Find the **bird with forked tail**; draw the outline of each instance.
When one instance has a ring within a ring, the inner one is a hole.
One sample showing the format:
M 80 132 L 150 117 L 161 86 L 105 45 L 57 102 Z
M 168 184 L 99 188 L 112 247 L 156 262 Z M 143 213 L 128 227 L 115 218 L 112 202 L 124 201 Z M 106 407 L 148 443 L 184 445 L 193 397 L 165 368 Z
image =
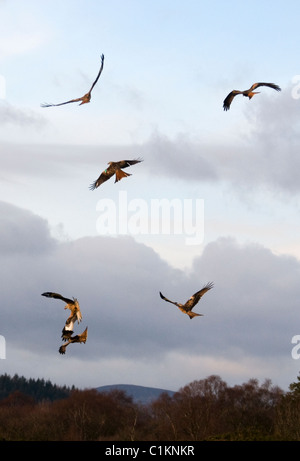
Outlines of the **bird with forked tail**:
M 254 90 L 259 87 L 262 86 L 266 86 L 276 90 L 277 91 L 281 91 L 281 88 L 277 85 L 273 83 L 269 83 L 259 82 L 260 83 L 255 83 L 247 90 L 242 91 L 238 90 L 234 90 L 230 92 L 224 100 L 223 103 L 223 107 L 225 111 L 228 111 L 233 100 L 235 96 L 241 94 L 246 97 L 250 99 L 256 94 L 261 93 L 259 92 L 255 92 Z
M 132 165 L 142 162 L 143 160 L 139 158 L 140 159 L 128 160 L 124 160 L 116 162 L 108 162 L 109 167 L 105 169 L 100 175 L 97 180 L 93 182 L 90 186 L 90 190 L 93 190 L 97 188 L 102 184 L 109 179 L 115 174 L 115 182 L 116 182 L 120 181 L 123 177 L 127 177 L 131 175 L 132 174 L 127 173 L 122 170 L 124 168 L 130 167 Z
M 41 107 L 50 107 L 59 106 L 67 104 L 81 101 L 79 105 L 82 105 L 90 102 L 91 98 L 91 93 L 99 78 L 102 72 L 104 64 L 104 56 L 102 53 L 101 60 L 101 66 L 97 76 L 90 89 L 84 96 L 61 103 L 55 104 L 51 104 L 45 103 L 41 104 Z
M 192 310 L 199 301 L 204 294 L 213 287 L 213 282 L 209 282 L 208 284 L 204 286 L 204 287 L 189 298 L 185 304 L 178 303 L 172 301 L 167 298 L 160 292 L 160 297 L 164 300 L 173 304 L 177 306 L 183 313 L 188 315 L 190 319 L 194 318 L 196 316 L 203 316 L 203 314 L 200 314 L 192 312 Z

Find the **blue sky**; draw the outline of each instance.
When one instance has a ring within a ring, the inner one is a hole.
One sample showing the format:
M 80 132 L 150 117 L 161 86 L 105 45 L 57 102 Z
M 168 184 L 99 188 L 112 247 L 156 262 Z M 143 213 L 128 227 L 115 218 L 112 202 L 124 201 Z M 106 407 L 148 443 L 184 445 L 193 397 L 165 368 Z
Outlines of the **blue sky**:
M 253 378 L 269 378 L 285 388 L 296 379 L 300 363 L 291 357 L 292 337 L 300 333 L 298 325 L 300 253 L 299 232 L 299 103 L 293 92 L 300 70 L 298 59 L 300 3 L 293 1 L 253 1 L 250 6 L 237 1 L 94 1 L 1 1 L 0 11 L 0 83 L 5 84 L 5 96 L 0 99 L 1 222 L 0 243 L 3 259 L 3 314 L 0 333 L 7 339 L 7 358 L 0 363 L 3 372 L 47 379 L 57 383 L 86 387 L 120 383 L 147 385 L 175 390 L 193 380 L 216 373 L 233 385 Z M 204 237 L 200 245 L 186 245 L 186 235 L 100 235 L 97 228 L 101 200 L 111 200 L 117 204 L 125 191 L 130 204 L 143 202 L 147 208 L 154 199 L 204 201 Z M 40 297 L 45 290 L 78 297 L 89 332 L 88 344 L 68 349 L 69 361 L 57 354 L 64 317 L 63 305 Z M 145 161 L 127 170 L 133 175 L 116 184 L 111 180 L 92 193 L 89 187 L 109 161 L 140 157 Z M 159 298 L 158 291 L 182 303 L 210 279 L 216 284 L 194 310 L 206 314 L 191 321 Z M 247 89 L 256 81 L 274 82 L 282 87 L 280 94 L 267 87 L 251 100 L 237 96 L 229 112 L 223 112 L 223 100 L 232 89 Z M 41 102 L 59 103 L 85 94 L 99 71 L 101 54 L 105 55 L 104 70 L 93 91 L 91 104 L 41 108 Z M 46 358 L 41 365 L 40 355 Z

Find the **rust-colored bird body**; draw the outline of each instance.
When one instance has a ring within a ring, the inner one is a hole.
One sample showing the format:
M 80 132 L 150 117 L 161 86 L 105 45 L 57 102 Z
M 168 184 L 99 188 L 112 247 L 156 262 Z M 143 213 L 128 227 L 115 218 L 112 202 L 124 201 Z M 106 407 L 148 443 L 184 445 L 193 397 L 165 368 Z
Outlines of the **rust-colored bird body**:
M 183 304 L 176 302 L 172 301 L 167 298 L 160 292 L 160 297 L 164 300 L 173 304 L 177 306 L 183 313 L 188 315 L 190 319 L 194 318 L 196 316 L 203 316 L 203 314 L 199 314 L 192 312 L 192 310 L 199 301 L 204 294 L 213 287 L 213 282 L 209 282 L 208 284 L 204 286 L 201 290 L 198 291 L 187 300 L 185 304 Z
M 108 162 L 108 166 L 100 175 L 97 180 L 90 185 L 90 189 L 93 190 L 97 188 L 102 184 L 115 175 L 115 182 L 119 181 L 125 177 L 131 176 L 131 174 L 124 172 L 122 169 L 141 162 L 144 160 L 140 159 L 136 159 L 134 160 L 124 160 L 116 162 Z
M 49 104 L 47 103 L 41 104 L 41 107 L 48 107 L 59 106 L 67 104 L 81 101 L 79 105 L 82 105 L 90 102 L 91 98 L 91 94 L 93 89 L 99 78 L 102 72 L 104 64 L 104 56 L 102 53 L 101 60 L 101 66 L 97 76 L 90 89 L 86 94 L 79 98 L 73 99 L 62 103 L 54 104 Z
M 255 92 L 254 90 L 259 87 L 262 86 L 266 86 L 276 90 L 277 91 L 281 91 L 281 88 L 277 85 L 273 83 L 269 83 L 259 82 L 260 83 L 255 83 L 247 90 L 239 91 L 241 90 L 234 90 L 230 92 L 224 100 L 223 105 L 224 110 L 226 111 L 230 109 L 230 106 L 235 96 L 241 94 L 246 97 L 250 99 L 256 94 L 261 93 L 259 92 Z

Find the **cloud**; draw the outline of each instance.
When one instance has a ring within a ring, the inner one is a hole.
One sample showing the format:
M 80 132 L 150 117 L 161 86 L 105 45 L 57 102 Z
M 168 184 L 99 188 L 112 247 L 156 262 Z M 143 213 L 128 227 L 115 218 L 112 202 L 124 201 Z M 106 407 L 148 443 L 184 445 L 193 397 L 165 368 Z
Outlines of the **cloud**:
M 187 134 L 181 133 L 173 140 L 156 130 L 142 148 L 146 153 L 150 171 L 156 175 L 181 178 L 181 179 L 196 180 L 216 181 L 218 177 L 211 158 L 207 154 L 205 146 L 195 143 Z
M 221 238 L 207 245 L 202 255 L 195 259 L 193 269 L 188 273 L 171 267 L 152 250 L 132 238 L 88 237 L 60 243 L 52 239 L 46 221 L 25 210 L 1 202 L 1 241 L 2 319 L 0 332 L 7 341 L 7 369 L 14 368 L 16 373 L 25 367 L 28 375 L 37 372 L 34 363 L 47 356 L 49 378 L 56 382 L 64 382 L 71 377 L 66 374 L 72 363 L 84 373 L 85 367 L 89 371 L 107 363 L 116 363 L 115 376 L 119 376 L 118 368 L 132 370 L 128 375 L 127 383 L 147 364 L 158 385 L 162 379 L 165 386 L 173 388 L 166 375 L 160 378 L 163 368 L 171 367 L 178 380 L 184 379 L 173 358 L 179 355 L 204 366 L 205 371 L 220 375 L 220 362 L 228 362 L 240 372 L 248 363 L 262 363 L 261 375 L 272 378 L 272 370 L 278 376 L 278 365 L 294 370 L 295 362 L 291 357 L 291 337 L 297 333 L 300 291 L 299 285 L 300 263 L 295 258 L 275 255 L 268 249 L 257 244 L 239 245 L 233 238 Z M 76 334 L 88 326 L 89 336 L 86 344 L 69 346 L 67 368 L 56 366 L 64 362 L 58 351 L 61 342 L 60 334 L 67 315 L 62 301 L 41 297 L 43 291 L 56 291 L 68 297 L 77 297 L 82 308 L 83 322 L 76 326 Z M 174 306 L 160 299 L 159 290 L 175 301 L 184 302 L 210 279 L 215 282 L 214 288 L 202 298 L 195 311 L 205 316 L 191 320 Z M 264 363 L 274 363 L 276 358 L 276 366 L 268 368 L 271 376 L 265 376 Z M 76 379 L 75 385 L 80 385 L 87 380 L 75 375 L 73 368 L 72 378 Z M 104 382 L 105 368 L 100 368 L 98 385 Z M 196 380 L 198 371 L 194 369 L 187 373 L 189 377 L 194 373 Z M 21 363 L 24 353 L 29 363 Z M 107 374 L 114 376 L 110 364 Z M 242 359 L 244 366 L 238 366 Z
M 299 100 L 292 97 L 292 87 L 287 87 L 280 94 L 260 94 L 247 103 L 242 113 L 244 118 L 237 126 L 234 117 L 232 124 L 227 127 L 232 132 L 230 138 L 224 136 L 220 133 L 209 141 L 204 141 L 200 135 L 195 136 L 182 132 L 171 138 L 155 130 L 142 147 L 147 157 L 147 166 L 151 172 L 159 176 L 174 177 L 191 182 L 202 181 L 214 184 L 229 184 L 234 190 L 237 195 L 246 190 L 253 193 L 253 186 L 258 190 L 267 190 L 280 195 L 281 193 L 290 194 L 299 193 L 299 182 L 296 174 L 300 167 L 300 162 L 298 152 L 299 140 L 299 121 L 298 112 Z M 228 118 L 232 116 L 231 112 L 240 108 L 232 107 L 231 111 L 225 114 Z
M 56 244 L 50 236 L 47 222 L 41 218 L 28 211 L 2 201 L 0 201 L 0 253 L 2 256 L 26 254 L 30 255 L 38 254 L 42 254 L 52 248 Z
M 44 127 L 47 123 L 45 118 L 39 115 L 33 111 L 29 109 L 21 109 L 14 106 L 6 102 L 1 101 L 0 108 L 0 123 L 3 125 L 13 125 L 17 126 L 24 127 L 32 126 L 39 129 L 39 128 Z

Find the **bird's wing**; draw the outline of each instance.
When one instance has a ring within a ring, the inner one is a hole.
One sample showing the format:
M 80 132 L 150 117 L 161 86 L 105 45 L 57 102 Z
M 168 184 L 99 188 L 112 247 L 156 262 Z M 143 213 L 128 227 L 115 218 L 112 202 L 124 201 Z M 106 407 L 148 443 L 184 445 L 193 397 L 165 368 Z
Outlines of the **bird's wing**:
M 74 301 L 74 308 L 73 312 L 76 319 L 79 325 L 80 321 L 81 323 L 82 317 L 82 316 L 79 304 L 76 298 Z
M 76 102 L 82 101 L 82 97 L 74 99 L 61 103 L 55 104 L 51 104 L 45 103 L 41 104 L 41 107 L 48 107 L 59 106 L 71 103 Z
M 97 188 L 113 176 L 115 172 L 114 170 L 108 168 L 101 173 L 97 180 L 96 180 L 89 186 L 90 190 L 93 190 Z
M 62 339 L 67 340 L 72 336 L 74 327 L 74 322 L 67 323 L 67 321 L 62 331 Z
M 186 309 L 187 310 L 191 310 L 199 301 L 204 294 L 213 287 L 213 282 L 210 282 L 200 290 L 197 292 L 192 296 L 189 299 L 185 304 L 184 306 Z
M 266 86 L 275 89 L 277 91 L 281 91 L 281 88 L 277 85 L 273 83 L 257 82 L 259 83 L 255 83 L 251 86 L 250 90 L 253 90 L 261 86 Z
M 177 306 L 178 307 L 179 307 L 177 302 L 174 302 L 165 297 L 160 291 L 159 293 L 161 298 L 167 302 L 171 303 Z
M 242 93 L 242 92 L 238 90 L 234 90 L 230 92 L 224 100 L 223 103 L 223 107 L 225 111 L 229 110 L 230 108 L 230 106 L 235 96 Z
M 65 345 L 60 346 L 59 351 L 60 354 L 65 354 L 66 350 L 66 348 L 68 345 L 69 343 L 70 345 L 70 341 L 69 341 L 64 344 Z
M 137 158 L 139 159 L 129 160 L 124 160 L 116 162 L 114 162 L 114 165 L 116 165 L 118 169 L 130 167 L 132 165 L 139 163 L 143 161 L 143 159 Z
M 57 293 L 51 292 L 44 292 L 46 293 L 42 293 L 42 296 L 58 299 L 59 299 L 67 303 L 68 304 L 74 304 L 74 300 L 72 300 L 68 298 L 64 297 L 61 295 Z
M 104 56 L 102 53 L 101 58 L 101 66 L 97 76 L 91 87 L 89 91 L 90 94 L 91 92 L 92 91 L 100 76 L 102 72 L 104 64 Z

